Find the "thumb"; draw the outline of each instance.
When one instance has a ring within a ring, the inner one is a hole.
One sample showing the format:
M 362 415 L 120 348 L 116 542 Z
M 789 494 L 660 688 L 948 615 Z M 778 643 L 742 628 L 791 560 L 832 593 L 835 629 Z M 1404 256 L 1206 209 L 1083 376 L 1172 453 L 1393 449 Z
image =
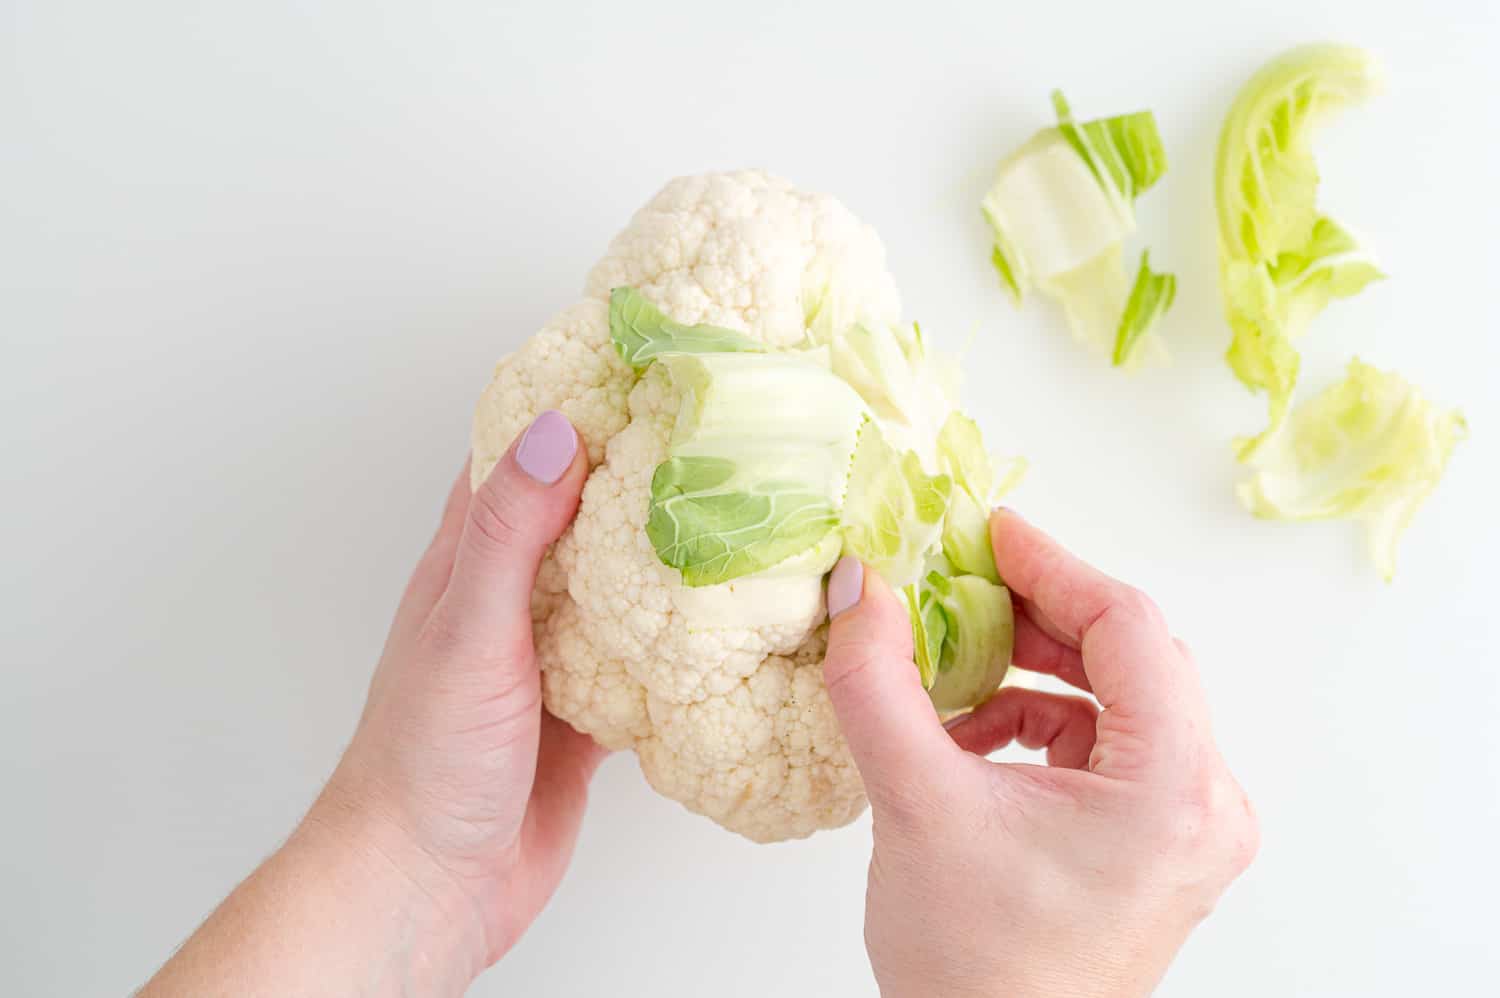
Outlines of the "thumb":
M 588 469 L 576 432 L 563 414 L 550 409 L 540 414 L 522 433 L 471 496 L 458 543 L 449 584 L 434 612 L 450 638 L 488 650 L 506 647 L 521 637 L 529 641 L 531 630 L 530 604 L 538 567 L 547 550 L 574 517 Z
M 825 682 L 836 715 L 876 811 L 911 801 L 952 761 L 953 743 L 942 729 L 913 661 L 913 640 L 909 615 L 904 605 L 877 574 L 866 570 L 857 559 L 847 556 L 839 561 L 829 579 L 827 599 L 831 620 L 824 669 Z

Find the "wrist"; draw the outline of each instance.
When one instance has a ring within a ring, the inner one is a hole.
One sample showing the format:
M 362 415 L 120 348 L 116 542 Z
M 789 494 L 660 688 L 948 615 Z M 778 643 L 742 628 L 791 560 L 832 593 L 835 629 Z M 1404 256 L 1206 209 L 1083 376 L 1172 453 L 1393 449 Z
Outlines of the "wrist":
M 1120 962 L 1109 944 L 1102 941 L 1092 946 L 1084 941 L 1063 950 L 999 945 L 987 955 L 974 959 L 956 959 L 911 973 L 917 968 L 875 968 L 881 998 L 1093 998 L 1143 998 L 1151 993 L 1160 976 L 1160 970 Z M 1110 941 L 1120 949 L 1128 948 L 1128 944 L 1117 936 Z
M 944 986 L 924 982 L 908 986 L 888 985 L 877 980 L 881 998 L 1134 998 L 1151 994 L 1151 984 L 1134 984 L 1089 974 L 1070 976 L 1063 972 L 1055 975 L 1018 973 L 999 975 L 991 981 L 972 981 Z
M 407 993 L 461 994 L 486 965 L 486 942 L 482 924 L 473 903 L 456 891 L 446 870 L 371 800 L 345 791 L 331 782 L 283 849 L 311 871 L 338 884 L 351 918 L 360 920 L 374 936 L 387 939 L 383 953 L 390 976 L 405 982 Z

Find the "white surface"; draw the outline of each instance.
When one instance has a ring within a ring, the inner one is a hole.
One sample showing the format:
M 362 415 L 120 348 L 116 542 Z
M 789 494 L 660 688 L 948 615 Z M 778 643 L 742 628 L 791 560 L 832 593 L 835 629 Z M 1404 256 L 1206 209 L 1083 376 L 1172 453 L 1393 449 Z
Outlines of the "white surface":
M 1500 830 L 1500 683 L 1496 673 L 1497 409 L 1495 5 L 1300 1 L 1281 4 L 868 4 L 539 4 L 526 14 L 491 4 L 7 2 L 0 9 L 0 381 L 4 474 L 0 726 L 0 991 L 17 995 L 119 994 L 140 981 L 293 824 L 333 764 L 351 728 L 392 605 L 463 454 L 471 404 L 495 359 L 573 298 L 610 234 L 671 174 L 758 164 L 838 196 L 883 233 L 911 315 L 954 346 L 974 327 L 969 398 L 999 448 L 1030 455 L 1034 472 L 1013 503 L 1093 560 L 1153 592 L 1203 661 L 1224 749 L 1262 812 L 1263 855 L 1188 945 L 1160 993 L 1171 996 L 1476 994 L 1493 986 L 1500 960 L 1492 939 Z M 1229 439 L 1265 418 L 1218 360 L 1227 338 L 1215 295 L 1210 187 L 1215 131 L 1237 86 L 1259 62 L 1292 43 L 1328 37 L 1374 46 L 1389 59 L 1390 92 L 1332 125 L 1319 142 L 1326 206 L 1378 246 L 1392 279 L 1325 313 L 1307 342 L 1307 385 L 1320 385 L 1354 352 L 1466 407 L 1474 432 L 1407 536 L 1395 585 L 1378 582 L 1352 525 L 1261 525 L 1235 507 Z M 548 912 L 475 994 L 871 994 L 860 930 L 868 822 L 798 844 L 754 848 L 649 793 L 629 757 L 606 765 L 574 868 Z M 1139 212 L 1155 264 L 1181 274 L 1181 297 L 1166 329 L 1176 364 L 1126 379 L 1074 348 L 1057 313 L 1038 303 L 1016 314 L 999 292 L 977 203 L 993 162 L 1049 119 L 1048 90 L 1060 84 L 1082 116 L 1153 107 L 1159 115 L 1173 169 Z

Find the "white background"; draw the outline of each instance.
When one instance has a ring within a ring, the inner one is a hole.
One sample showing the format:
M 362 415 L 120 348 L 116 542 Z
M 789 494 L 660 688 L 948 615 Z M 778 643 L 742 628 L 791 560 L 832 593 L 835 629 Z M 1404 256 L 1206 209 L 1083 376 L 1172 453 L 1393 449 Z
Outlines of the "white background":
M 0 532 L 0 801 L 0 991 L 16 995 L 120 994 L 141 981 L 298 819 L 346 742 L 392 606 L 464 453 L 471 405 L 496 359 L 571 300 L 610 236 L 670 175 L 759 164 L 838 197 L 882 232 L 910 314 L 954 348 L 972 332 L 968 402 L 997 446 L 1034 462 L 1013 504 L 1097 563 L 1151 591 L 1201 658 L 1224 750 L 1262 813 L 1263 854 L 1188 945 L 1160 993 L 1171 996 L 1494 994 L 1500 790 L 1496 637 L 1497 479 L 1497 19 L 1494 5 L 1312 0 L 1281 4 L 853 3 L 384 4 L 8 2 L 0 5 Z M 1407 535 L 1395 584 L 1378 581 L 1353 524 L 1260 524 L 1235 505 L 1229 439 L 1260 427 L 1265 411 L 1227 373 L 1215 278 L 1211 185 L 1215 133 L 1237 87 L 1259 63 L 1293 43 L 1326 38 L 1372 46 L 1389 62 L 1388 94 L 1336 121 L 1318 140 L 1325 208 L 1369 237 L 1392 278 L 1323 314 L 1306 343 L 1305 386 L 1325 384 L 1354 352 L 1465 408 L 1474 431 Z M 860 929 L 869 821 L 798 843 L 756 848 L 650 793 L 628 755 L 605 765 L 574 866 L 552 906 L 475 994 L 871 994 Z M 1087 117 L 1151 107 L 1158 113 L 1172 172 L 1141 204 L 1142 239 L 1182 283 L 1166 331 L 1176 362 L 1129 378 L 1078 350 L 1045 303 L 1014 311 L 998 288 L 977 203 L 995 161 L 1049 119 L 1054 85 Z

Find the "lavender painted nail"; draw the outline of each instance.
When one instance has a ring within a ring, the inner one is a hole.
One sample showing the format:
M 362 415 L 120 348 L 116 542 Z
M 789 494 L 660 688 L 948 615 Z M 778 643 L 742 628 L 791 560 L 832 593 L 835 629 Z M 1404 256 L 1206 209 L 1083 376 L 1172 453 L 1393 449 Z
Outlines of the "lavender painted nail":
M 857 604 L 862 594 L 864 567 L 856 557 L 844 556 L 837 563 L 830 576 L 827 588 L 826 602 L 830 618 L 836 616 Z
M 516 448 L 515 459 L 520 468 L 533 479 L 545 485 L 555 484 L 569 468 L 577 451 L 578 443 L 576 432 L 563 414 L 555 410 L 547 410 L 540 414 L 524 432 Z
M 967 712 L 951 718 L 943 723 L 943 727 L 951 733 L 969 721 L 973 716 L 972 712 Z

